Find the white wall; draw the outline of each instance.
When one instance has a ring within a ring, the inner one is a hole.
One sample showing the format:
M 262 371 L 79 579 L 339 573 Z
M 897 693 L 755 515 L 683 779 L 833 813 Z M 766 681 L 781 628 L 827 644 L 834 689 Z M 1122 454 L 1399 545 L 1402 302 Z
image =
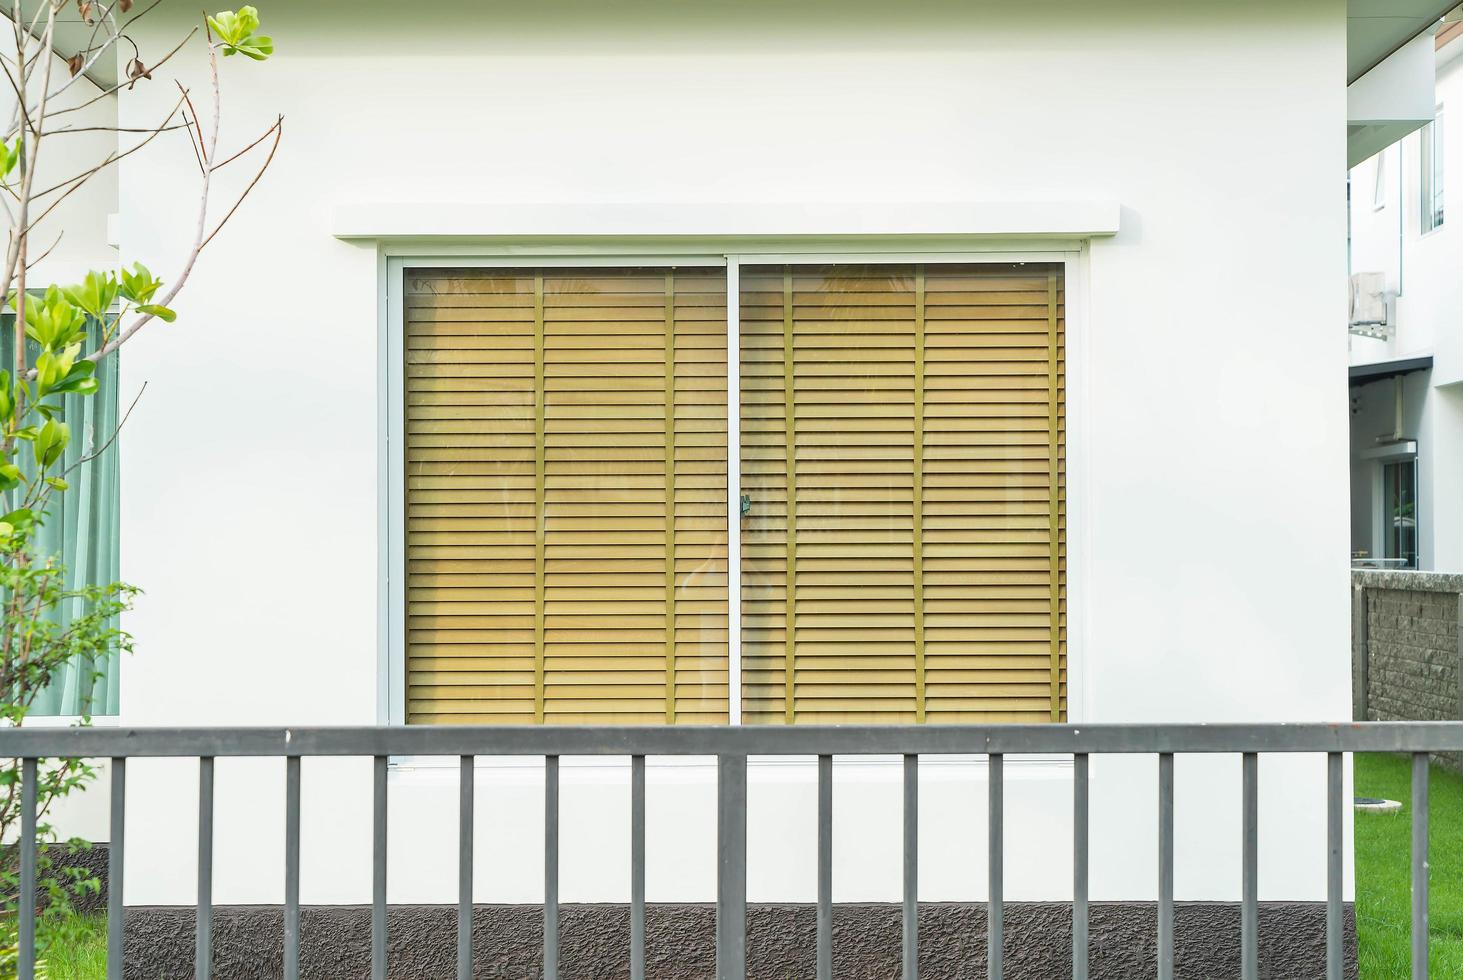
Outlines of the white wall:
M 332 208 L 367 201 L 610 202 L 1120 200 L 1123 232 L 1092 243 L 1072 343 L 1073 404 L 1072 653 L 1089 680 L 1072 716 L 1086 721 L 1311 720 L 1349 717 L 1344 303 L 1344 7 L 1340 0 L 1177 4 L 772 2 L 690 7 L 667 0 L 413 5 L 368 1 L 350 9 L 297 3 L 264 10 L 280 52 L 270 64 L 225 63 L 226 143 L 235 147 L 284 111 L 287 135 L 274 169 L 204 261 L 171 328 L 153 328 L 128 350 L 129 373 L 150 387 L 124 437 L 124 576 L 148 589 L 129 625 L 140 640 L 121 680 L 126 724 L 361 724 L 377 720 L 379 250 L 330 237 Z M 369 764 L 353 760 L 305 763 L 305 902 L 369 898 Z M 194 764 L 151 762 L 130 769 L 129 903 L 191 903 Z M 218 902 L 279 900 L 283 825 L 282 763 L 220 762 Z M 1262 764 L 1262 898 L 1323 897 L 1322 760 L 1278 759 Z M 1178 768 L 1178 897 L 1238 898 L 1239 761 L 1181 759 Z M 1153 897 L 1155 763 L 1099 759 L 1094 774 L 1094 898 Z M 1009 897 L 1069 896 L 1069 763 L 1008 765 Z M 626 898 L 626 771 L 566 767 L 563 899 Z M 713 896 L 711 769 L 681 766 L 652 770 L 650 900 Z M 392 901 L 451 901 L 455 789 L 450 772 L 396 772 L 392 784 Z M 898 767 L 869 764 L 839 771 L 837 897 L 897 898 Z M 753 900 L 813 896 L 811 769 L 754 771 L 750 879 Z M 480 789 L 479 900 L 533 900 L 539 895 L 540 776 L 533 770 L 495 767 Z M 983 890 L 982 768 L 930 764 L 924 777 L 924 898 L 978 897 Z M 185 245 L 188 221 L 163 205 L 196 178 L 181 143 L 170 158 L 123 166 L 124 254 L 166 271 Z M 170 93 L 154 84 L 122 99 L 123 121 L 149 119 Z M 187 28 L 176 6 L 139 24 L 154 49 Z M 1265 358 L 1233 340 L 1238 330 L 1267 337 Z

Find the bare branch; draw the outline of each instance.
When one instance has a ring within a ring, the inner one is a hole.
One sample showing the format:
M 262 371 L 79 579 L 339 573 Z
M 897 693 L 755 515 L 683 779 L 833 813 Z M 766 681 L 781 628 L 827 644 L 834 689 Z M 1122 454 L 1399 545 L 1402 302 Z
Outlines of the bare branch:
M 57 236 L 55 240 L 40 256 L 27 262 L 27 270 L 33 268 L 47 257 L 58 245 L 64 235 L 64 228 Z
M 282 136 L 282 127 L 283 119 L 281 115 L 271 128 L 274 132 L 274 140 L 264 161 L 255 175 L 236 200 L 234 204 L 199 246 L 200 250 L 208 244 L 218 233 L 237 210 L 262 177 L 272 162 Z M 251 147 L 258 144 L 264 137 L 260 137 Z M 267 130 L 265 136 L 269 135 Z
M 242 157 L 269 137 L 270 133 L 282 127 L 283 117 L 282 114 L 273 125 L 265 130 L 260 136 L 243 148 L 225 160 L 212 166 L 212 170 L 219 170 L 230 163 Z
M 53 130 L 44 130 L 41 135 L 46 136 L 101 131 L 119 133 L 153 133 L 188 128 L 190 123 L 182 123 L 157 127 L 129 127 L 107 126 L 69 127 Z
M 74 182 L 84 181 L 106 167 L 140 150 L 159 134 L 172 128 L 167 125 L 177 113 L 181 104 L 181 100 L 175 104 L 159 126 L 149 131 L 150 135 L 135 146 L 125 151 L 111 153 L 100 163 L 79 175 L 62 181 L 34 194 L 33 199 L 42 198 L 62 188 L 67 188 L 67 194 L 75 189 Z
M 185 111 L 184 116 L 185 125 L 184 128 L 187 134 L 190 147 L 194 152 L 196 164 L 199 168 L 200 173 L 205 172 L 206 168 L 201 156 L 199 147 L 194 138 L 194 129 L 192 124 L 188 122 L 188 117 Z
M 188 90 L 175 81 L 188 108 L 188 113 L 184 116 L 191 114 L 194 125 L 197 129 L 197 149 L 202 161 L 206 164 L 208 160 L 208 153 L 203 149 L 204 138 L 198 114 L 192 103 Z
M 82 465 L 95 459 L 101 455 L 113 444 L 130 417 L 146 390 L 147 382 L 144 383 L 111 434 L 103 444 L 92 452 L 81 457 L 57 475 L 63 477 Z
M 130 79 L 125 82 L 120 82 L 101 91 L 97 95 L 86 101 L 70 107 L 52 112 L 48 118 L 52 118 L 83 109 L 106 97 L 134 84 L 135 80 Z M 172 49 L 149 69 L 154 71 L 161 67 L 176 54 L 199 30 L 195 27 Z

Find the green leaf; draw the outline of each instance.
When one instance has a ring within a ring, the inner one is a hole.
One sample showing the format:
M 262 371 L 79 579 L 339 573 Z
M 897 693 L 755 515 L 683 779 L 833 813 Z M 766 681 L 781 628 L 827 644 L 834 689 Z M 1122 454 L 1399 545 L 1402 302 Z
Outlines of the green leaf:
M 57 286 L 50 286 L 43 297 L 28 297 L 25 304 L 24 318 L 26 335 L 50 352 L 60 350 L 78 341 L 84 336 L 87 319 L 86 312 L 71 302 Z M 11 307 L 18 309 L 18 296 L 11 294 Z
M 15 529 L 9 522 L 0 521 L 0 540 L 6 540 L 13 536 Z
M 63 454 L 69 442 L 69 425 L 52 419 L 47 421 L 36 434 L 32 444 L 32 450 L 38 467 L 42 471 L 54 464 Z
M 47 477 L 46 482 L 52 489 L 63 492 L 69 489 L 69 483 L 60 477 Z
M 119 290 L 126 299 L 136 304 L 147 304 L 162 285 L 161 281 L 154 278 L 147 268 L 139 262 L 134 264 L 131 271 L 121 269 Z
M 151 304 L 143 304 L 138 307 L 139 312 L 153 315 L 166 322 L 170 323 L 176 321 L 176 312 L 166 306 Z
M 273 39 L 266 35 L 257 35 L 253 33 L 261 26 L 257 9 L 252 6 L 243 6 L 236 12 L 224 10 L 206 19 L 212 32 L 218 39 L 225 57 L 240 54 L 257 61 L 265 60 L 274 52 Z
M 118 285 L 115 275 L 91 271 L 86 276 L 82 283 L 75 286 L 65 287 L 62 291 L 70 302 L 98 319 L 103 318 L 112 305 L 118 293 Z

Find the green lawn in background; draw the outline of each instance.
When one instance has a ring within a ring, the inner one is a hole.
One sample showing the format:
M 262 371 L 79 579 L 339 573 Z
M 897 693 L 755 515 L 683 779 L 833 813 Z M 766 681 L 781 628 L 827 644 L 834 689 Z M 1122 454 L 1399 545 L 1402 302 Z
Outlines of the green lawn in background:
M 64 931 L 44 954 L 45 974 L 46 980 L 106 980 L 106 916 L 79 916 L 67 924 Z
M 1355 795 L 1402 801 L 1403 812 L 1391 814 L 1355 812 L 1356 907 L 1361 980 L 1407 980 L 1410 976 L 1410 921 L 1411 763 L 1407 757 L 1384 755 L 1355 756 Z M 1463 778 L 1433 766 L 1430 779 L 1430 968 L 1433 977 L 1463 977 Z

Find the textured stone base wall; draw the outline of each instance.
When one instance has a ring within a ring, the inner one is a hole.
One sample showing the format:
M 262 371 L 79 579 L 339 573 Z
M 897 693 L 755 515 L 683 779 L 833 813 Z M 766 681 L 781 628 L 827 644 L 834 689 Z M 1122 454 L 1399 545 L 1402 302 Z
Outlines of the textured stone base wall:
M 1353 652 L 1355 658 L 1356 716 L 1358 720 L 1455 720 L 1463 717 L 1463 636 L 1460 632 L 1460 607 L 1463 603 L 1463 575 L 1393 571 L 1354 571 Z M 1463 755 L 1439 753 L 1439 762 L 1463 772 Z
M 629 913 L 626 905 L 568 905 L 561 908 L 561 976 L 566 980 L 628 980 Z M 1067 980 L 1071 975 L 1071 906 L 1060 903 L 1011 903 L 1005 907 L 1005 976 L 1010 980 Z M 654 980 L 711 980 L 715 973 L 713 905 L 659 905 L 647 909 L 647 975 Z M 901 908 L 891 904 L 837 905 L 834 916 L 834 973 L 841 980 L 890 980 L 901 975 Z M 804 980 L 815 975 L 815 912 L 809 905 L 753 905 L 748 908 L 748 975 L 751 980 Z M 1319 903 L 1264 903 L 1260 910 L 1260 977 L 1272 980 L 1322 980 L 1325 976 L 1325 906 Z M 474 915 L 474 976 L 496 980 L 534 980 L 542 975 L 542 909 L 537 906 L 479 906 Z M 922 980 L 975 980 L 986 976 L 986 918 L 984 906 L 927 903 L 920 909 L 920 973 Z M 369 977 L 370 913 L 369 907 L 312 907 L 302 911 L 302 975 L 308 980 L 364 980 Z M 137 980 L 188 980 L 194 976 L 194 913 L 192 908 L 148 907 L 128 909 L 125 977 Z M 456 977 L 456 909 L 449 906 L 393 907 L 389 913 L 389 976 L 397 980 Z M 282 913 L 278 908 L 226 907 L 215 909 L 214 975 L 222 980 L 281 978 Z M 1095 903 L 1090 914 L 1092 976 L 1122 980 L 1155 975 L 1155 906 L 1150 903 Z M 1237 904 L 1178 904 L 1176 911 L 1176 977 L 1184 980 L 1239 977 L 1240 914 Z M 1346 977 L 1356 978 L 1354 911 L 1346 907 Z

